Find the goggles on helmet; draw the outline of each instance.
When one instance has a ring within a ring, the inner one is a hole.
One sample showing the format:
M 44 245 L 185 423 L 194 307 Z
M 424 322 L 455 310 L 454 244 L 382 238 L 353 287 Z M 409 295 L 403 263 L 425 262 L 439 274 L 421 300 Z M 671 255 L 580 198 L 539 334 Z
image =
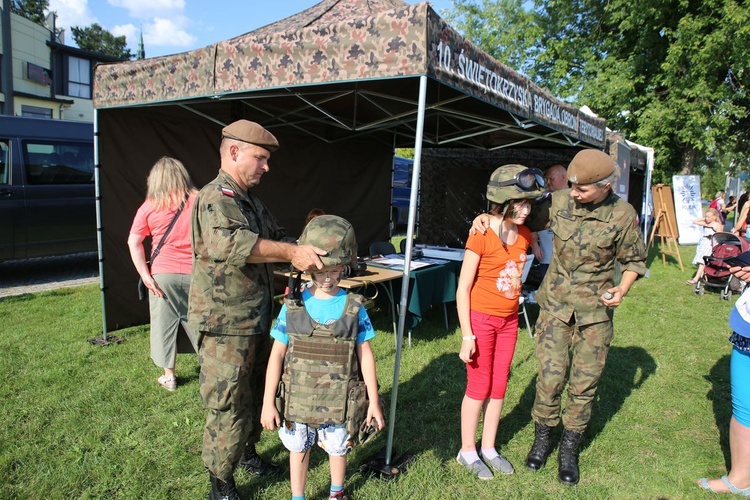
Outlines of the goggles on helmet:
M 513 179 L 500 182 L 490 181 L 489 185 L 495 187 L 516 186 L 516 188 L 522 191 L 531 191 L 543 188 L 545 185 L 545 181 L 541 170 L 534 168 L 529 168 L 516 174 Z

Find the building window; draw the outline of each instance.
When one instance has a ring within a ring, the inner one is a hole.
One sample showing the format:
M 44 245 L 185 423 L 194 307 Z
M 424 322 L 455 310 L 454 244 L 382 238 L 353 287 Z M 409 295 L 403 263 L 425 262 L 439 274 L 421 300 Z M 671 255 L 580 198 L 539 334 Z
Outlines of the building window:
M 74 97 L 91 98 L 91 81 L 90 60 L 70 56 L 68 59 L 68 95 Z
M 21 116 L 27 117 L 42 118 L 52 118 L 52 109 L 35 106 L 25 105 L 21 105 Z

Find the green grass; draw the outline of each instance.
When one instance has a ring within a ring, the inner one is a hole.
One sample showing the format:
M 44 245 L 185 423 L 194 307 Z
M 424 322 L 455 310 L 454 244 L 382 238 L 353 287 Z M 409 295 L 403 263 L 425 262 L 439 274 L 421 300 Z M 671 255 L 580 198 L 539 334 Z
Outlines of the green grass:
M 457 331 L 445 332 L 442 308 L 434 308 L 413 333 L 413 346 L 403 348 L 394 437 L 394 457 L 407 452 L 417 457 L 405 474 L 392 482 L 363 477 L 357 468 L 385 447 L 385 434 L 350 455 L 346 489 L 359 499 L 526 498 L 709 498 L 693 484 L 698 477 L 723 475 L 728 459 L 727 427 L 731 411 L 728 378 L 729 351 L 727 318 L 732 305 L 713 292 L 695 297 L 683 282 L 694 273 L 690 263 L 695 247 L 680 248 L 685 269 L 681 272 L 673 257 L 663 266 L 660 254 L 651 249 L 650 278 L 638 281 L 615 315 L 616 334 L 581 453 L 582 481 L 573 489 L 557 484 L 555 458 L 537 475 L 525 471 L 522 464 L 534 434 L 529 412 L 533 401 L 536 366 L 532 343 L 525 329 L 521 329 L 497 444 L 517 469 L 517 474 L 479 483 L 454 461 L 459 445 L 459 411 L 466 375 L 457 353 L 460 342 Z M 126 340 L 121 344 L 102 347 L 89 344 L 86 339 L 100 336 L 100 297 L 95 285 L 0 300 L 0 371 L 4 379 L 0 387 L 0 498 L 205 498 L 209 482 L 200 457 L 204 412 L 198 392 L 198 367 L 195 355 L 180 355 L 177 368 L 180 387 L 170 394 L 155 384 L 159 371 L 150 361 L 147 326 L 112 332 Z M 259 450 L 285 467 L 285 476 L 262 480 L 237 472 L 236 479 L 245 498 L 289 499 L 287 454 L 275 433 L 265 432 Z M 390 404 L 395 349 L 388 310 L 371 311 L 379 336 L 373 341 L 382 393 Z M 329 483 L 326 455 L 318 447 L 313 450 L 307 493 L 309 499 L 325 497 Z

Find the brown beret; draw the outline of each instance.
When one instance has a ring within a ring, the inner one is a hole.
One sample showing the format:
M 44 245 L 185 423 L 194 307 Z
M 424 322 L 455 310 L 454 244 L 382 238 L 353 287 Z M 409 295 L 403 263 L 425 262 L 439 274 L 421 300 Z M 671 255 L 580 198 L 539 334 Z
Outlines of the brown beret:
M 576 184 L 590 184 L 606 178 L 615 171 L 616 165 L 613 159 L 607 154 L 601 151 L 593 149 L 586 149 L 577 153 L 570 163 L 567 170 L 567 177 L 570 182 Z
M 278 142 L 274 135 L 257 123 L 243 119 L 233 122 L 222 129 L 222 137 L 236 140 L 256 145 L 266 149 L 270 152 L 276 151 L 279 147 Z

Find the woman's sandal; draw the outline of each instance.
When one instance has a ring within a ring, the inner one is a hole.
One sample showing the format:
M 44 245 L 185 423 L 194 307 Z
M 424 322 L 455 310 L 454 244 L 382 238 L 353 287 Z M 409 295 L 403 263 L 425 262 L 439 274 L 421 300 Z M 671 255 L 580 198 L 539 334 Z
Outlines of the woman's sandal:
M 165 389 L 169 391 L 175 391 L 177 386 L 177 382 L 175 377 L 166 377 L 164 374 L 157 379 L 158 384 L 160 385 Z
M 698 282 L 698 280 L 686 280 L 686 284 L 690 286 L 696 285 Z
M 720 478 L 723 483 L 725 484 L 729 491 L 729 493 L 745 497 L 750 497 L 750 487 L 742 489 L 737 488 L 729 481 L 726 475 Z M 708 483 L 707 478 L 701 478 L 698 483 L 700 487 L 708 491 L 715 493 L 727 493 L 725 492 L 717 491 L 712 488 Z

